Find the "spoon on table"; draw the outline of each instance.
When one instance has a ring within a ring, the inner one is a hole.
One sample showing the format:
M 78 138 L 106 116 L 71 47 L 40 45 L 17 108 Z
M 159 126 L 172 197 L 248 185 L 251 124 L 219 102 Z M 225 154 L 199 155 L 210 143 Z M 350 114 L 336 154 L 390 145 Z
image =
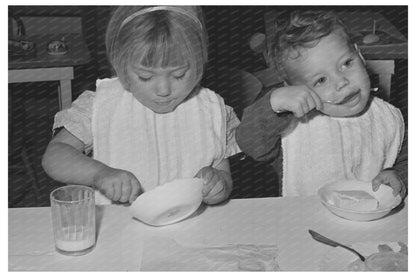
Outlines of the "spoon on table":
M 316 240 L 325 244 L 329 245 L 333 247 L 337 247 L 338 246 L 348 250 L 352 252 L 357 255 L 360 259 L 360 260 L 364 262 L 365 261 L 365 257 L 355 250 L 354 249 L 342 244 L 332 240 L 312 230 L 308 230 L 312 237 Z

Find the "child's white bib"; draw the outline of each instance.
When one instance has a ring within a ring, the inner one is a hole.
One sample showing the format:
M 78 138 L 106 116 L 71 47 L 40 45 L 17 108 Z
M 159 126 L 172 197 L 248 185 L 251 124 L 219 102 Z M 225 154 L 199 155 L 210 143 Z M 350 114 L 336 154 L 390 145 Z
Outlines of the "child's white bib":
M 404 124 L 402 116 L 398 109 L 378 98 L 374 98 L 368 110 L 362 116 L 347 118 L 335 118 L 324 115 L 318 115 L 305 121 L 299 121 L 296 127 L 288 134 L 282 138 L 283 160 L 283 196 L 303 196 L 316 194 L 318 189 L 327 183 L 332 181 L 348 179 L 356 179 L 369 182 L 383 169 L 393 166 L 401 146 L 404 134 Z
M 93 152 L 94 158 L 112 167 L 130 171 L 136 176 L 145 191 L 178 178 L 192 178 L 203 166 L 215 166 L 226 157 L 239 152 L 238 146 L 236 144 L 231 151 L 226 149 L 226 130 L 225 105 L 222 99 L 213 92 L 204 88 L 195 96 L 178 106 L 173 112 L 165 114 L 158 114 L 149 109 L 136 100 L 131 92 L 125 91 L 117 79 L 107 79 L 97 81 L 97 94 L 94 100 L 92 120 L 93 138 Z M 105 204 L 111 202 L 99 192 L 96 196 L 96 203 Z

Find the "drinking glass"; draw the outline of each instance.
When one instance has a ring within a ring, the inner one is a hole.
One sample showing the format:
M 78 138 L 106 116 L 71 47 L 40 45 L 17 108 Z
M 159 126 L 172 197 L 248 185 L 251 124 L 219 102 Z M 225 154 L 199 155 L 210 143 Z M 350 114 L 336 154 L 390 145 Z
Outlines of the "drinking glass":
M 51 204 L 52 221 L 56 251 L 62 254 L 76 256 L 83 255 L 91 251 L 95 246 L 96 239 L 95 212 L 95 205 L 94 190 L 90 187 L 78 185 L 68 185 L 56 189 L 51 192 L 50 198 Z

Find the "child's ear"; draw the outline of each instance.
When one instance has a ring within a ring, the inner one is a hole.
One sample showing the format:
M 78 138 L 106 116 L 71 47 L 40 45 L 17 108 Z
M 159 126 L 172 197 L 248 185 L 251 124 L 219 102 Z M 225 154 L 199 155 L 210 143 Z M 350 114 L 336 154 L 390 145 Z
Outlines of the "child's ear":
M 362 55 L 360 50 L 357 44 L 355 43 L 354 42 L 354 47 L 357 53 L 364 65 L 365 66 L 366 66 L 366 62 L 363 56 Z

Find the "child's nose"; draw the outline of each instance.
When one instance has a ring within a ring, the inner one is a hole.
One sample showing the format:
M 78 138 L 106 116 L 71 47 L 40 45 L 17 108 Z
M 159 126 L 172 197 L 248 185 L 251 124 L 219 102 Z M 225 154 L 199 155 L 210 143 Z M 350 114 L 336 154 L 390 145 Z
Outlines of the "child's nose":
M 345 87 L 345 86 L 349 85 L 349 80 L 344 76 L 339 76 L 338 81 L 337 79 L 336 87 L 337 91 L 339 91 Z
M 164 78 L 161 81 L 160 79 L 159 85 L 158 83 L 156 94 L 159 96 L 164 96 L 162 97 L 169 96 L 171 93 L 171 89 L 170 82 Z

